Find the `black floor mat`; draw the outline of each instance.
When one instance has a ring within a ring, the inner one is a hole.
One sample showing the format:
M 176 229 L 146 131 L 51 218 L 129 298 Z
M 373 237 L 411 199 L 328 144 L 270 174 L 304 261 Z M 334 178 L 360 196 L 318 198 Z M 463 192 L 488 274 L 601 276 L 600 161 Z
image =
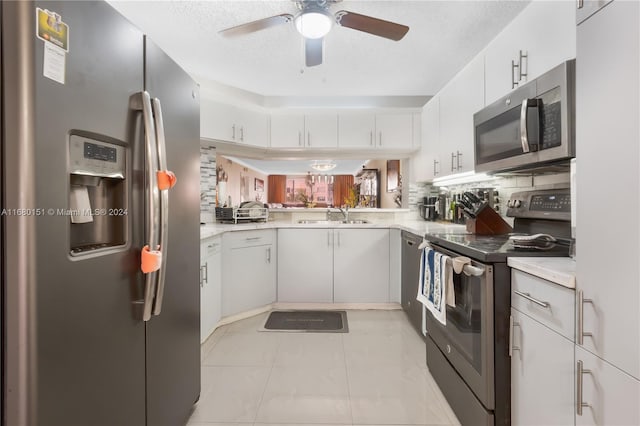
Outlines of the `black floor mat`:
M 303 311 L 277 311 L 271 312 L 264 326 L 264 331 L 314 332 L 331 332 L 348 333 L 348 328 L 346 311 Z

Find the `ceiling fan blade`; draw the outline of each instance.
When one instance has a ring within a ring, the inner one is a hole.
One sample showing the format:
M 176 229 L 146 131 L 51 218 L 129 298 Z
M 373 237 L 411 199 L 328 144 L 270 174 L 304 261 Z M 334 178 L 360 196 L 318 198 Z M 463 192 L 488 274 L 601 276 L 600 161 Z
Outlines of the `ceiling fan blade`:
M 335 14 L 337 23 L 341 26 L 365 32 L 374 35 L 397 41 L 401 40 L 409 30 L 408 26 L 395 23 L 368 16 L 342 10 Z
M 307 67 L 316 66 L 322 64 L 323 58 L 323 38 L 316 39 L 305 39 L 305 62 Z
M 222 36 L 229 37 L 240 36 L 272 27 L 290 22 L 293 20 L 293 15 L 289 14 L 282 14 L 254 21 L 229 28 L 219 31 Z

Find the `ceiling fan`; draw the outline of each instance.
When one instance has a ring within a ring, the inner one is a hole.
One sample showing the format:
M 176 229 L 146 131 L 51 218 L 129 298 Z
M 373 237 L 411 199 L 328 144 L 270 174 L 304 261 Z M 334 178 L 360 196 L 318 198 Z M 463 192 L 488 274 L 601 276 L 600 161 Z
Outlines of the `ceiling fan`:
M 332 14 L 329 10 L 329 5 L 343 0 L 293 0 L 300 11 L 294 15 L 286 13 L 250 22 L 222 30 L 218 33 L 226 37 L 239 36 L 294 21 L 297 30 L 304 37 L 305 47 L 305 62 L 307 67 L 321 65 L 323 56 L 323 38 L 330 30 L 334 23 L 338 25 L 396 41 L 400 41 L 409 30 L 407 26 L 364 15 L 342 10 Z

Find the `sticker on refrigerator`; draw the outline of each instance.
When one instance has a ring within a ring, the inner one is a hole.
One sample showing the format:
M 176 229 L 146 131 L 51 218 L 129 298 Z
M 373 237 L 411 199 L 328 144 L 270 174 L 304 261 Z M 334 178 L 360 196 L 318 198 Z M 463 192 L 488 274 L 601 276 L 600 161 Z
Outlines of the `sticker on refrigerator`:
M 62 21 L 61 15 L 58 14 L 45 9 L 36 8 L 37 18 L 37 37 L 43 41 L 51 43 L 67 52 L 69 51 L 69 28 L 67 24 Z
M 61 15 L 45 9 L 36 8 L 37 37 L 44 41 L 43 76 L 65 85 L 66 58 L 66 54 L 69 50 L 69 26 L 62 21 Z
M 64 50 L 50 43 L 45 43 L 44 46 L 43 74 L 44 76 L 61 84 L 65 84 L 66 53 Z

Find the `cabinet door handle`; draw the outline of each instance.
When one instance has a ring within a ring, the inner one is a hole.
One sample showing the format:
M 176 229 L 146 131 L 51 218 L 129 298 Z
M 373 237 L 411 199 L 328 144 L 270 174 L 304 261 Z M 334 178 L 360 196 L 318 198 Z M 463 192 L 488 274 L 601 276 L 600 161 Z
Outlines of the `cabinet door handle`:
M 518 81 L 516 81 L 516 71 L 515 71 L 519 66 L 513 59 L 511 62 L 512 86 L 512 90 L 513 89 L 518 86 Z
M 514 328 L 520 326 L 519 323 L 515 322 L 512 315 L 511 317 L 510 315 L 509 322 L 509 357 L 513 357 L 513 351 L 520 351 L 520 347 L 513 346 L 513 340 Z
M 593 336 L 592 332 L 584 332 L 584 304 L 587 303 L 593 304 L 593 299 L 584 299 L 584 294 L 582 290 L 578 290 L 577 295 L 578 299 L 577 304 L 577 341 L 578 345 L 583 345 L 584 340 L 584 336 Z
M 441 172 L 437 169 L 437 165 L 439 165 L 439 161 L 438 161 L 434 159 L 434 176 L 439 174 Z
M 538 305 L 545 308 L 549 308 L 549 303 L 547 302 L 541 301 L 537 299 L 532 297 L 529 293 L 526 293 L 514 290 L 514 293 Z
M 311 146 L 311 144 L 310 131 L 308 131 L 307 138 L 308 142 L 308 146 Z
M 267 256 L 266 261 L 267 259 L 267 263 L 271 263 L 271 247 L 268 247 L 266 251 Z
M 460 163 L 460 158 L 462 155 L 462 153 L 458 151 L 456 151 L 456 154 L 457 170 L 460 170 L 462 167 Z
M 244 141 L 244 128 L 242 125 L 240 128 L 240 141 Z
M 577 9 L 579 9 L 583 8 L 584 4 L 584 0 L 577 0 Z
M 370 145 L 372 146 L 374 145 L 373 136 L 373 131 L 370 131 Z
M 232 139 L 235 140 L 236 138 L 235 133 L 236 127 L 234 123 L 232 126 Z
M 518 80 L 519 82 L 523 80 L 523 78 L 526 82 L 526 78 L 528 75 L 528 53 L 521 50 L 519 52 L 519 61 L 518 65 L 519 73 Z M 525 72 L 525 68 L 523 59 L 527 59 L 527 72 Z
M 263 237 L 248 237 L 244 239 L 247 241 L 256 241 L 261 239 Z
M 454 165 L 455 153 L 452 152 L 451 155 L 451 170 L 452 172 L 455 171 Z
M 583 374 L 592 374 L 591 370 L 585 369 L 583 367 L 583 361 L 579 360 L 577 361 L 576 384 L 576 415 L 582 416 L 584 407 L 590 407 L 590 404 L 583 402 Z
M 379 134 L 379 146 L 382 146 L 382 140 L 383 134 L 382 136 L 382 131 L 380 131 Z

